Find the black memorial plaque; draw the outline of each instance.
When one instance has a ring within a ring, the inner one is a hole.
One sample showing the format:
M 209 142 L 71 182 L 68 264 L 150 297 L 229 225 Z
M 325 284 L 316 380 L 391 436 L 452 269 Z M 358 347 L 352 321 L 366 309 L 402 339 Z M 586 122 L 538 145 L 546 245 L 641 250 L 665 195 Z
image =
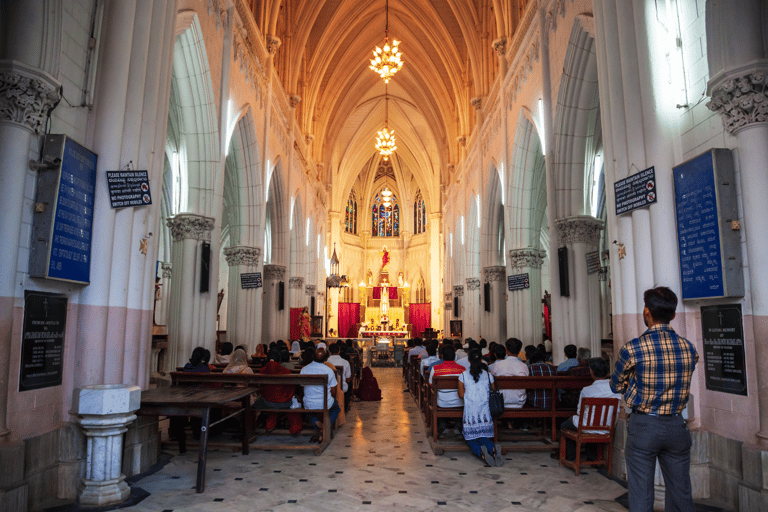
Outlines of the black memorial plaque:
M 67 298 L 62 296 L 40 292 L 27 292 L 25 294 L 25 301 L 19 391 L 25 391 L 60 385 L 62 381 L 64 339 L 67 311 Z
M 508 276 L 508 287 L 509 291 L 524 290 L 530 288 L 529 273 L 513 275 Z
M 701 307 L 702 334 L 703 338 L 706 389 L 740 395 L 747 396 L 747 387 L 741 304 L 723 305 Z
M 617 216 L 648 205 L 657 202 L 656 189 L 655 170 L 653 166 L 640 172 L 618 181 L 614 183 L 616 214 Z
M 240 274 L 241 284 L 241 289 L 249 289 L 258 288 L 262 287 L 262 277 L 260 272 L 255 273 L 244 273 Z
M 149 180 L 148 171 L 144 170 L 136 171 L 106 171 L 111 204 L 111 208 L 118 208 L 149 205 L 152 204 Z

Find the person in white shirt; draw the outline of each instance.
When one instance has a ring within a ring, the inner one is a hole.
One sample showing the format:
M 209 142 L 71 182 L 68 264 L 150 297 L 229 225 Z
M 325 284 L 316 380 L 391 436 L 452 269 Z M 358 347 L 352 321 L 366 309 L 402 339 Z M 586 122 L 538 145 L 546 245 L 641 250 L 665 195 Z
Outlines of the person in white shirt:
M 529 376 L 529 371 L 528 366 L 517 357 L 522 347 L 522 342 L 516 338 L 509 338 L 504 345 L 497 345 L 493 348 L 498 351 L 497 357 L 504 355 L 504 359 L 500 358 L 490 367 L 490 372 L 494 377 L 503 376 Z M 505 408 L 521 408 L 526 402 L 526 393 L 525 389 L 501 389 L 502 395 L 504 396 Z
M 420 371 L 422 376 L 426 376 L 425 373 L 425 369 L 438 360 L 437 352 L 438 346 L 437 340 L 430 340 L 427 345 L 426 349 L 427 353 L 427 357 L 422 357 L 420 364 Z
M 467 358 L 468 354 L 464 350 L 460 340 L 455 340 L 453 345 L 455 350 L 455 355 L 456 361 L 461 360 L 459 359 Z
M 585 398 L 613 398 L 622 399 L 622 395 L 618 393 L 614 393 L 610 387 L 610 371 L 608 363 L 603 358 L 597 357 L 588 360 L 591 375 L 594 380 L 593 384 L 582 389 L 580 396 L 576 414 L 564 421 L 561 425 L 561 429 L 578 430 L 577 426 L 581 409 L 582 400 Z M 566 460 L 574 460 L 576 453 L 576 442 L 566 438 Z M 592 443 L 586 444 L 587 460 L 594 460 L 596 453 L 596 446 Z M 608 410 L 608 415 L 612 415 L 613 411 L 612 407 Z M 588 430 L 587 433 L 593 433 Z
M 340 407 L 335 397 L 337 383 L 336 374 L 333 370 L 324 364 L 328 354 L 324 348 L 316 348 L 314 354 L 313 361 L 301 369 L 300 374 L 305 375 L 328 375 L 328 380 L 327 389 L 323 389 L 323 386 L 317 385 L 305 385 L 303 403 L 305 408 L 310 409 L 323 409 L 324 394 L 327 393 L 327 401 L 330 413 L 331 424 L 333 425 L 340 412 Z M 309 419 L 311 424 L 321 432 L 323 425 L 316 414 L 311 414 Z M 316 440 L 322 443 L 322 436 L 320 433 Z
M 351 373 L 351 367 L 349 362 L 340 356 L 340 347 L 338 343 L 333 343 L 329 348 L 330 356 L 327 361 L 336 366 L 343 367 L 343 376 L 344 380 L 342 383 L 342 388 L 345 394 L 348 391 L 352 376 Z

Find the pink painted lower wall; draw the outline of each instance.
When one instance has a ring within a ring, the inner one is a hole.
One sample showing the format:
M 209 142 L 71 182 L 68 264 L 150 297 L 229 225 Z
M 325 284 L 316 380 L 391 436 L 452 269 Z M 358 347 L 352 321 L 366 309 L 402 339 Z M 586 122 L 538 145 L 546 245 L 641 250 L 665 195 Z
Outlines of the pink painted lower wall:
M 691 389 L 692 405 L 689 409 L 695 418 L 692 424 L 693 428 L 706 430 L 724 437 L 751 444 L 757 443 L 756 433 L 759 429 L 759 414 L 757 370 L 755 347 L 755 330 L 762 328 L 768 335 L 768 318 L 745 315 L 743 320 L 748 396 L 735 395 L 706 389 L 704 366 L 704 348 L 702 338 L 700 308 L 692 307 L 689 311 L 679 312 L 672 324 L 676 332 L 694 343 L 699 354 L 699 362 L 694 373 Z M 644 330 L 641 314 L 614 315 L 614 351 L 616 358 L 621 347 L 628 341 L 640 335 Z M 763 361 L 761 371 L 768 372 L 768 361 Z M 758 336 L 757 339 L 768 340 L 768 338 Z
M 137 364 L 137 360 L 145 361 L 151 349 L 151 311 L 138 310 L 122 307 L 108 307 L 79 305 L 69 302 L 64 345 L 62 385 L 37 390 L 19 391 L 23 318 L 23 307 L 15 307 L 13 313 L 7 405 L 7 424 L 14 437 L 24 439 L 47 433 L 63 426 L 70 418 L 70 411 L 73 388 L 81 386 L 106 383 L 136 384 L 145 387 L 149 370 L 146 363 Z M 125 318 L 120 331 L 107 333 L 98 327 L 106 324 L 104 317 Z M 130 356 L 132 364 L 126 365 L 122 362 Z M 96 349 L 98 347 L 111 347 L 108 351 Z M 103 368 L 112 368 L 111 372 L 105 372 Z M 132 374 L 128 374 L 124 369 L 130 369 Z M 86 328 L 82 328 L 84 321 Z

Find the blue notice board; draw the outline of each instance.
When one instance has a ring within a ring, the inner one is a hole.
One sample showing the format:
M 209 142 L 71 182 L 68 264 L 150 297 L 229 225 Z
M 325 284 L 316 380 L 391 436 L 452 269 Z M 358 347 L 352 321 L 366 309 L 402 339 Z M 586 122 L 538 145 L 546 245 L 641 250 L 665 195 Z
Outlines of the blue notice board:
M 83 283 L 90 283 L 90 271 L 91 249 L 97 157 L 95 154 L 69 138 L 65 138 L 63 153 L 61 157 L 61 170 L 54 213 L 54 220 L 50 240 L 50 256 L 47 273 L 47 278 Z
M 731 229 L 730 220 L 738 219 L 731 154 L 728 150 L 714 149 L 674 168 L 675 196 L 679 256 L 683 299 L 701 299 L 743 295 L 743 284 L 738 231 Z

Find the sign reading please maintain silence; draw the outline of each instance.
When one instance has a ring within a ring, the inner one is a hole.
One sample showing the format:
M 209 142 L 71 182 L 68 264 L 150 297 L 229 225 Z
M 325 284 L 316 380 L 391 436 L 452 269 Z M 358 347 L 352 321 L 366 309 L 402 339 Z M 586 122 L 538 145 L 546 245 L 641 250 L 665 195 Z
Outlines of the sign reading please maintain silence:
M 149 182 L 148 171 L 145 170 L 141 171 L 106 171 L 111 204 L 111 208 L 118 208 L 149 205 L 152 204 Z

